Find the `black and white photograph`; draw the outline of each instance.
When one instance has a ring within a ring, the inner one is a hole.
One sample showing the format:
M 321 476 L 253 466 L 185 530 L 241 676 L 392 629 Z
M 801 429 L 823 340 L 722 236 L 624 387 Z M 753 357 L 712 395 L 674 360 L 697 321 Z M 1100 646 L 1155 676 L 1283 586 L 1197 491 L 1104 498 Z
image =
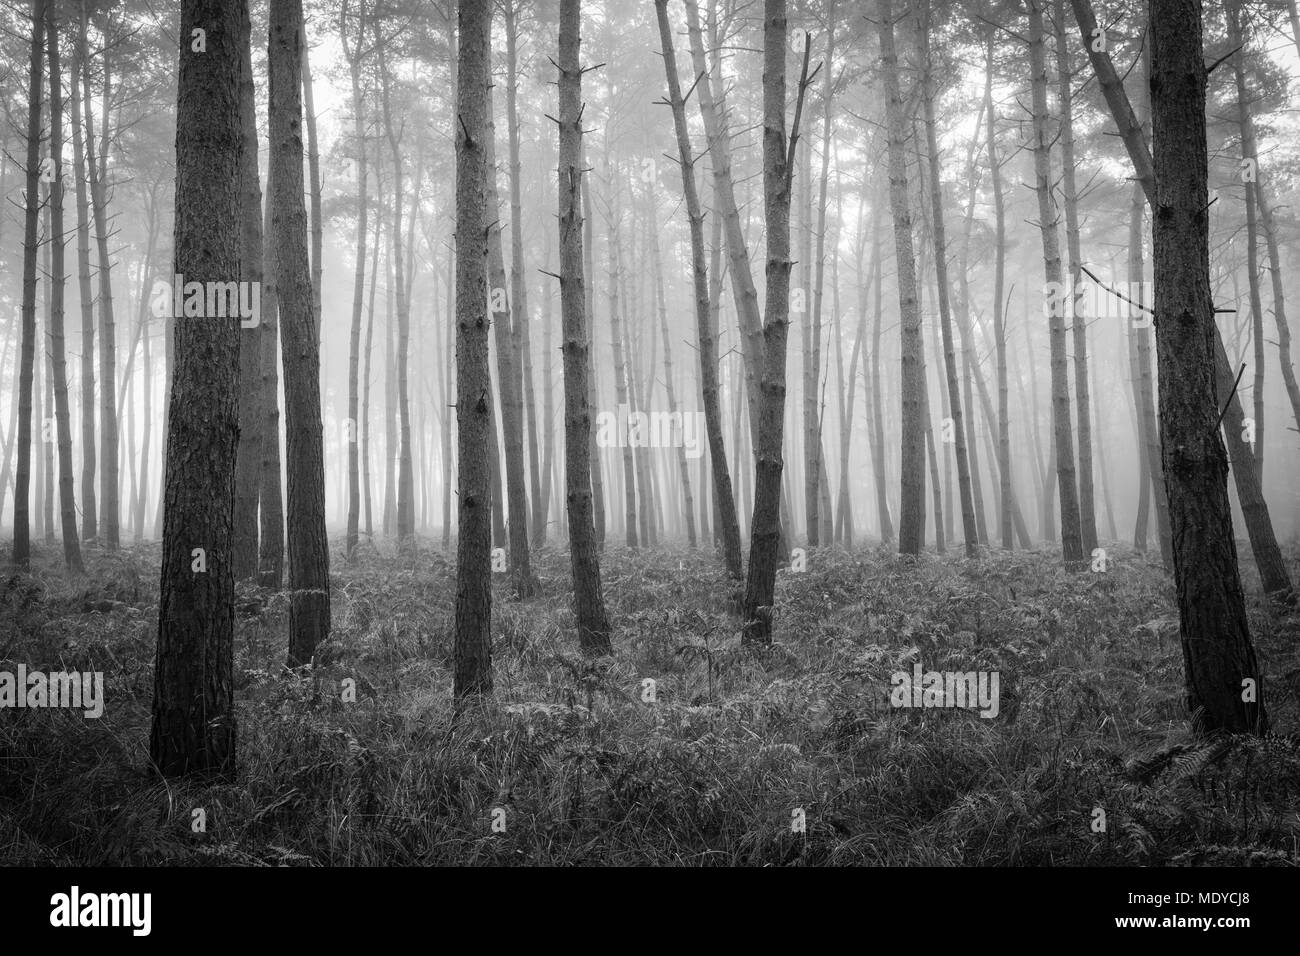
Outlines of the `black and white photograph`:
M 421 904 L 402 868 L 456 869 L 444 908 L 523 886 L 480 884 L 470 870 L 565 870 L 555 895 L 623 892 L 564 882 L 593 871 L 838 869 L 839 890 L 879 915 L 938 892 L 953 920 L 1017 899 L 1006 940 L 1095 932 L 1108 940 L 1179 928 L 1230 947 L 1283 924 L 1300 856 L 1300 393 L 1289 316 L 1300 315 L 1300 4 L 1295 0 L 0 0 L 0 892 L 7 925 L 90 940 L 195 940 L 186 910 L 197 893 L 231 896 L 232 920 L 280 919 L 280 907 Z M 750 895 L 739 874 L 654 892 Z M 816 886 L 793 875 L 760 891 L 781 906 Z

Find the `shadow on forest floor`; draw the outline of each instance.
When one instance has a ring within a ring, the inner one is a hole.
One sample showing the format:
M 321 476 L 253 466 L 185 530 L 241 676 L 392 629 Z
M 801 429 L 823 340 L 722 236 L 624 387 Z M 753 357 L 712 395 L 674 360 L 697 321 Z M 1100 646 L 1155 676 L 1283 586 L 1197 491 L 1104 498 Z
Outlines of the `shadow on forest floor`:
M 574 639 L 566 552 L 544 547 L 534 557 L 543 596 L 517 604 L 498 574 L 494 603 L 495 702 L 449 729 L 455 565 L 431 546 L 412 561 L 365 553 L 353 567 L 334 559 L 334 632 L 315 670 L 286 671 L 287 597 L 241 588 L 235 654 L 239 779 L 233 784 L 163 782 L 150 770 L 147 753 L 157 601 L 156 544 L 114 555 L 89 551 L 90 578 L 72 582 L 52 567 L 54 548 L 37 560 L 32 574 L 0 580 L 0 670 L 103 671 L 107 704 L 100 720 L 65 710 L 0 710 L 0 862 L 12 864 L 270 865 L 451 864 L 1295 865 L 1300 856 L 1300 613 L 1272 609 L 1251 592 L 1250 612 L 1274 733 L 1199 744 L 1189 736 L 1172 587 L 1152 558 L 1115 545 L 1107 573 L 1066 573 L 1053 551 L 995 553 L 978 562 L 932 555 L 909 561 L 887 551 L 811 551 L 806 572 L 779 574 L 775 645 L 762 656 L 738 647 L 739 622 L 727 610 L 735 590 L 712 557 L 698 552 L 608 549 L 601 568 L 616 641 L 612 658 L 584 661 Z M 897 709 L 890 705 L 891 673 L 922 670 L 999 672 L 1000 700 L 996 718 L 956 709 Z

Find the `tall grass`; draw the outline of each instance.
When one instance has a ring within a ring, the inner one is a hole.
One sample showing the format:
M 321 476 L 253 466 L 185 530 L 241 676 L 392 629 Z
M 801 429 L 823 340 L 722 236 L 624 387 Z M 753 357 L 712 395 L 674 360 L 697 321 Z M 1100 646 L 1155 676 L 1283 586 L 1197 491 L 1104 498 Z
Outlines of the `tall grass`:
M 1189 736 L 1175 611 L 1168 579 L 1142 555 L 1117 548 L 1107 574 L 1067 574 L 1051 551 L 992 555 L 979 562 L 931 556 L 907 560 L 887 551 L 814 551 L 805 573 L 780 573 L 774 647 L 762 654 L 740 649 L 731 585 L 709 555 L 684 551 L 608 550 L 603 559 L 605 590 L 617 636 L 612 658 L 584 660 L 574 640 L 566 553 L 544 548 L 535 557 L 543 596 L 517 604 L 499 574 L 493 612 L 496 697 L 452 726 L 450 705 L 454 567 L 435 549 L 401 560 L 370 552 L 354 566 L 334 563 L 334 632 L 314 669 L 285 670 L 287 607 L 285 596 L 240 589 L 235 669 L 240 777 L 234 784 L 163 781 L 150 769 L 147 752 L 157 600 L 157 547 L 148 545 L 113 558 L 91 552 L 89 578 L 73 582 L 47 564 L 0 582 L 0 669 L 104 671 L 107 707 L 101 720 L 59 710 L 0 710 L 0 860 L 12 864 L 328 865 L 391 864 L 903 865 L 1296 864 L 1300 859 L 1300 739 L 1296 735 L 1300 616 L 1255 602 L 1250 610 L 1275 732 L 1268 737 L 1195 741 Z M 920 662 L 926 670 L 998 671 L 1001 713 L 890 707 L 890 675 Z

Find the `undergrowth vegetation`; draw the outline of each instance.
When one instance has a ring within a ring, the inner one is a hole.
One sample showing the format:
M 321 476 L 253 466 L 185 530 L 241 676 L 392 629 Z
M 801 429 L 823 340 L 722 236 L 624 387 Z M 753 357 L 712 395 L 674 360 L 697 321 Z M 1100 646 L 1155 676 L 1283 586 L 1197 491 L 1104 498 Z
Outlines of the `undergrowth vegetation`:
M 314 668 L 285 669 L 287 597 L 240 587 L 235 649 L 239 779 L 230 783 L 163 781 L 149 766 L 147 751 L 157 607 L 157 547 L 145 546 L 113 556 L 91 551 L 87 579 L 69 580 L 46 554 L 29 574 L 0 579 L 0 669 L 103 671 L 106 703 L 100 720 L 61 710 L 0 710 L 0 861 L 12 864 L 217 864 L 1086 865 L 1293 865 L 1300 861 L 1300 615 L 1249 599 L 1273 729 L 1268 737 L 1197 741 L 1190 736 L 1171 583 L 1151 558 L 1116 548 L 1108 573 L 1067 573 L 1052 551 L 990 555 L 975 563 L 951 556 L 904 559 L 889 551 L 812 551 L 805 573 L 780 572 L 774 646 L 763 654 L 740 648 L 733 585 L 704 553 L 608 549 L 601 569 L 616 642 L 612 658 L 584 660 L 574 639 L 566 552 L 541 548 L 535 560 L 542 596 L 516 603 L 498 574 L 493 610 L 495 699 L 452 723 L 450 670 L 456 574 L 447 556 L 427 546 L 415 560 L 368 552 L 352 567 L 334 559 L 334 632 Z M 890 675 L 919 663 L 927 670 L 998 671 L 1001 711 L 991 720 L 967 710 L 890 707 Z M 807 829 L 791 827 L 799 808 Z

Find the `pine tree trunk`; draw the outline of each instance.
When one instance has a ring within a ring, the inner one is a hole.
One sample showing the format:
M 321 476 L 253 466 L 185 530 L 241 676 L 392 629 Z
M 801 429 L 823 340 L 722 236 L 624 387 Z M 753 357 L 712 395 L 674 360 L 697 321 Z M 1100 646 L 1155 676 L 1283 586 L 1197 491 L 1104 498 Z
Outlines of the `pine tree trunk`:
M 805 396 L 805 492 L 808 498 L 809 544 L 815 546 L 823 542 L 821 525 L 829 523 L 831 516 L 821 502 L 822 484 L 826 481 L 817 392 L 820 384 L 821 328 L 825 270 L 825 249 L 830 152 L 835 49 L 836 0 L 828 0 L 826 16 L 827 48 L 825 63 L 823 67 L 821 161 L 817 207 L 816 248 L 813 258 L 815 272 L 811 321 L 804 324 L 810 328 L 811 353 L 805 353 L 805 390 L 812 393 Z M 811 168 L 803 181 L 811 188 Z M 805 204 L 804 213 L 807 217 L 811 212 Z
M 1216 390 L 1214 307 L 1210 297 L 1207 196 L 1206 83 L 1200 4 L 1187 0 L 1151 0 L 1149 19 L 1152 54 L 1151 77 L 1155 187 L 1153 210 L 1155 305 L 1163 465 L 1169 493 L 1176 584 L 1189 708 L 1198 731 L 1263 732 L 1268 728 L 1261 678 L 1250 636 L 1238 568 L 1227 487 L 1227 453 L 1217 431 L 1219 413 Z
M 893 0 L 881 0 L 878 25 L 888 128 L 889 193 L 894 230 L 902 340 L 901 375 L 901 462 L 899 552 L 918 555 L 923 544 L 926 440 L 925 377 L 922 329 L 916 285 L 916 267 L 906 165 L 905 147 L 908 131 L 900 87 L 898 57 L 895 49 Z
M 764 0 L 763 119 L 764 194 L 767 252 L 760 415 L 757 430 L 754 506 L 750 538 L 751 542 L 743 610 L 744 622 L 743 641 L 748 644 L 770 645 L 777 565 L 780 561 L 782 468 L 782 453 L 786 388 L 786 358 L 790 297 L 790 210 L 794 162 L 804 90 L 802 81 L 788 145 L 785 110 L 786 79 L 787 19 L 785 0 Z M 805 48 L 804 73 L 806 77 L 808 52 Z
M 143 379 L 141 386 L 143 396 L 142 405 L 142 440 L 139 459 L 140 479 L 133 515 L 133 541 L 138 546 L 144 539 L 144 516 L 149 494 L 149 481 L 151 458 L 150 452 L 153 420 L 152 399 L 152 389 L 151 336 L 145 335 L 142 339 L 142 363 Z
M 499 196 L 496 181 L 495 127 L 491 91 L 489 86 L 486 107 L 486 189 L 488 237 L 489 316 L 495 329 L 498 382 L 505 461 L 505 478 L 508 512 L 509 569 L 516 596 L 521 600 L 533 597 L 539 585 L 531 569 L 528 533 L 528 507 L 524 452 L 524 417 L 522 397 L 522 376 L 518 366 L 513 334 L 512 293 L 507 289 L 501 233 L 499 226 Z M 518 316 L 518 322 L 526 322 L 526 316 Z M 498 297 L 501 305 L 499 310 L 495 308 Z
M 22 297 L 20 317 L 21 327 L 18 398 L 19 407 L 17 461 L 15 473 L 13 564 L 26 571 L 30 566 L 30 518 L 33 398 L 37 332 L 36 313 L 37 262 L 40 206 L 39 188 L 41 167 L 40 157 L 42 88 L 44 57 L 43 34 L 47 0 L 32 0 L 26 147 Z
M 231 552 L 238 433 L 239 319 L 178 317 L 175 326 L 175 367 L 170 399 L 163 542 L 150 759 L 165 776 L 192 774 L 232 779 L 235 772 L 235 723 L 233 701 L 234 580 Z M 246 14 L 243 1 L 183 0 L 180 29 L 173 271 L 191 281 L 229 281 L 241 273 L 241 164 L 242 157 L 240 21 Z M 191 29 L 207 29 L 206 52 L 191 50 Z
M 364 303 L 369 209 L 365 111 L 361 82 L 361 71 L 366 33 L 365 0 L 358 1 L 356 34 L 349 49 L 347 38 L 345 18 L 341 17 L 340 36 L 350 70 L 353 119 L 353 135 L 356 152 L 358 216 L 351 325 L 349 334 L 348 419 L 351 428 L 345 435 L 348 462 L 347 521 L 345 544 L 345 558 L 350 564 L 355 558 L 359 539 L 360 501 L 358 446 L 361 437 L 358 433 L 360 419 L 358 375 L 361 325 Z M 369 355 L 367 350 L 367 372 Z
M 118 422 L 114 401 L 116 374 L 116 338 L 112 286 L 112 270 L 105 175 L 107 145 L 109 140 L 109 105 L 111 93 L 110 51 L 107 46 L 102 52 L 104 69 L 103 104 L 103 127 L 98 160 L 95 149 L 95 132 L 88 63 L 82 62 L 83 103 L 85 107 L 87 165 L 98 255 L 100 322 L 99 368 L 101 449 L 100 462 L 100 531 L 103 546 L 112 552 L 120 547 L 119 462 Z M 84 44 L 88 14 L 88 4 L 82 8 L 80 29 Z
M 935 87 L 930 52 L 930 0 L 926 0 L 920 32 L 924 90 L 922 96 L 929 168 L 929 183 L 932 211 L 932 236 L 943 355 L 946 374 L 948 415 L 951 419 L 958 480 L 958 490 L 966 557 L 977 558 L 979 539 L 975 516 L 970 464 L 967 452 L 967 432 L 962 410 L 960 384 L 952 326 L 942 188 L 934 107 Z
M 390 107 L 390 76 L 386 61 L 387 43 L 380 42 L 379 55 L 385 128 L 393 162 L 393 214 L 390 243 L 392 269 L 394 277 L 390 298 L 394 299 L 397 328 L 393 369 L 396 375 L 395 394 L 397 413 L 395 442 L 396 458 L 396 501 L 395 522 L 399 551 L 414 546 L 414 486 L 409 388 L 409 360 L 410 314 L 402 236 L 403 212 L 403 166 L 401 145 Z M 389 448 L 391 472 L 394 449 Z
M 65 258 L 63 143 L 63 105 L 57 19 L 54 4 L 45 8 L 50 98 L 49 102 L 51 178 L 49 200 L 51 220 L 50 243 L 51 252 L 50 355 L 59 462 L 58 477 L 60 522 L 65 564 L 72 574 L 84 573 L 77 524 L 66 352 L 64 328 Z
M 693 155 L 667 9 L 667 0 L 656 0 L 656 14 L 668 88 L 667 102 L 672 112 L 691 240 L 691 260 L 699 358 L 698 370 L 710 458 L 713 462 L 714 485 L 712 492 L 723 502 L 724 564 L 734 578 L 741 577 L 741 556 L 738 525 L 723 435 L 719 403 L 716 346 L 710 321 L 709 289 L 704 246 L 703 215 L 696 185 Z M 654 208 L 650 207 L 651 236 L 661 332 L 664 340 L 665 379 L 671 415 L 676 416 L 677 404 L 673 387 L 671 347 L 663 285 L 663 274 Z M 685 448 L 678 447 L 678 462 L 687 502 L 685 511 L 690 547 L 697 547 L 697 534 Z M 707 486 L 701 485 L 701 499 L 708 498 Z M 700 531 L 707 540 L 707 525 L 702 523 Z
M 582 125 L 579 0 L 560 0 L 558 69 L 559 103 L 559 150 L 557 176 L 565 427 L 566 495 L 575 610 L 580 644 L 586 654 L 607 654 L 611 651 L 610 628 L 604 605 L 597 548 L 598 541 L 592 517 L 591 413 L 593 404 L 588 389 L 590 309 L 587 304 L 583 273 L 583 217 L 580 199 L 583 178 Z
M 1049 128 L 1047 97 L 1048 81 L 1045 50 L 1044 11 L 1046 0 L 1027 0 L 1029 15 L 1029 36 L 1035 181 L 1046 285 L 1045 300 L 1049 321 L 1051 387 L 1055 466 L 1061 515 L 1061 538 L 1064 560 L 1068 568 L 1076 565 L 1084 559 L 1083 541 L 1071 416 L 1065 318 L 1073 310 L 1070 296 L 1059 291 L 1065 290 L 1057 226 L 1059 215 L 1052 192 L 1053 184 L 1051 149 L 1053 138 Z
M 491 603 L 492 490 L 489 456 L 495 454 L 489 361 L 488 244 L 487 196 L 488 158 L 491 6 L 463 0 L 458 5 L 458 40 L 456 143 L 456 255 L 458 493 L 457 593 L 455 619 L 454 695 L 458 708 L 467 699 L 490 695 L 492 688 L 491 653 Z
M 316 336 L 320 339 L 322 277 L 323 264 L 322 259 L 323 226 L 322 221 L 322 191 L 316 115 L 314 104 L 314 86 L 304 25 L 304 32 L 300 42 L 301 62 L 302 103 L 307 139 L 307 165 L 309 177 L 312 309 Z
M 319 348 L 314 317 L 303 181 L 301 80 L 303 33 L 301 0 L 271 0 L 269 55 L 272 188 L 272 232 L 284 346 L 283 351 L 287 477 L 286 506 L 290 598 L 288 663 L 292 667 L 312 662 L 317 647 L 330 633 L 329 555 L 324 510 L 323 434 L 320 401 Z
M 543 459 L 541 470 L 541 499 L 534 511 L 535 517 L 539 507 L 545 519 L 550 513 L 553 488 L 559 484 L 555 481 L 554 394 L 552 290 L 548 287 L 542 293 L 543 370 L 542 409 L 542 432 Z M 544 229 L 544 260 L 548 271 L 551 267 L 551 232 Z M 543 535 L 534 541 L 537 547 L 544 545 L 549 527 L 543 524 Z
M 610 193 L 606 200 L 605 218 L 608 240 L 608 255 L 607 292 L 616 401 L 615 420 L 620 423 L 616 428 L 617 442 L 621 449 L 624 501 L 624 529 L 626 546 L 633 549 L 639 547 L 636 499 L 635 456 L 629 436 L 622 434 L 622 422 L 630 409 L 627 366 L 625 362 L 623 342 L 623 319 L 619 293 L 621 265 L 620 244 L 620 211 L 618 203 L 618 181 L 620 174 L 613 165 L 609 152 L 609 138 L 606 137 L 604 163 Z
M 1252 462 L 1251 450 L 1244 438 L 1244 414 L 1239 394 L 1233 394 L 1234 375 L 1221 339 L 1216 337 L 1214 348 L 1216 398 L 1223 417 L 1223 434 L 1226 441 L 1231 469 L 1248 536 L 1264 593 L 1286 601 L 1293 590 L 1290 576 L 1276 538 L 1258 474 L 1253 467 L 1239 465 Z
M 69 87 L 71 99 L 74 160 L 73 176 L 77 209 L 78 277 L 81 318 L 81 396 L 80 400 L 82 469 L 81 484 L 82 535 L 86 541 L 97 541 L 99 528 L 96 487 L 96 472 L 95 345 L 94 341 L 95 321 L 90 259 L 90 214 L 82 126 L 82 90 L 80 79 L 86 54 L 84 33 L 78 30 L 75 40 Z
M 1258 266 L 1257 172 L 1242 177 L 1245 195 L 1247 274 L 1250 304 L 1254 370 L 1252 391 L 1254 432 L 1253 455 L 1257 474 L 1262 482 L 1265 433 L 1264 401 L 1265 373 L 1263 318 Z M 1258 162 L 1258 156 L 1253 124 L 1248 105 L 1248 92 L 1243 62 L 1244 54 L 1232 55 L 1236 95 L 1237 122 L 1241 137 L 1243 162 Z M 1226 0 L 1225 9 L 1229 45 L 1240 51 L 1243 47 L 1240 4 L 1234 0 Z
M 1087 316 L 1079 313 L 1081 302 L 1071 291 L 1066 315 L 1071 319 L 1072 344 L 1074 349 L 1075 406 L 1078 428 L 1077 486 L 1081 540 L 1084 553 L 1090 555 L 1097 545 L 1097 538 L 1093 478 L 1087 342 Z M 1071 58 L 1065 31 L 1065 0 L 1054 0 L 1054 31 L 1058 87 L 1059 134 L 1061 146 L 1062 168 L 1061 183 L 1065 215 L 1069 278 L 1077 284 L 1082 280 L 1075 168 Z
M 750 257 L 737 203 L 731 169 L 731 136 L 724 103 L 715 91 L 713 75 L 706 57 L 696 0 L 685 0 L 685 5 L 694 72 L 699 79 L 696 92 L 705 130 L 715 194 L 723 224 L 732 290 L 741 332 L 742 353 L 745 365 L 751 440 L 755 439 L 758 419 L 759 381 L 763 364 L 764 330 L 751 270 Z
M 520 148 L 520 126 L 518 108 L 518 38 L 519 4 L 514 0 L 503 5 L 506 39 L 506 85 L 511 238 L 511 297 L 516 318 L 513 324 L 512 341 L 516 365 L 522 372 L 522 395 L 532 508 L 531 544 L 535 548 L 545 543 L 547 531 L 548 493 L 543 488 L 540 463 L 531 335 L 532 318 L 527 301 L 522 230 L 523 223 Z M 544 387 L 549 388 L 551 383 L 548 377 Z
M 272 239 L 264 245 L 261 354 L 263 419 L 261 465 L 259 480 L 259 585 L 277 590 L 282 586 L 285 555 L 285 524 L 281 456 L 279 383 L 279 286 L 276 243 L 273 225 L 274 164 L 268 162 L 266 197 L 264 208 L 263 235 Z
M 864 387 L 864 400 L 869 400 L 870 408 L 863 411 L 871 423 L 872 441 L 872 459 L 878 527 L 882 544 L 889 545 L 895 541 L 894 528 L 889 505 L 885 434 L 883 419 L 883 393 L 880 368 L 883 310 L 883 283 L 882 246 L 879 230 L 881 217 L 874 214 L 872 230 L 873 285 L 874 291 L 870 379 L 870 389 Z M 872 204 L 874 209 L 883 208 L 883 201 Z
M 258 488 L 262 454 L 261 429 L 263 418 L 258 387 L 261 375 L 261 325 L 259 316 L 258 324 L 240 329 L 240 350 L 239 433 L 235 496 L 233 572 L 237 581 L 256 576 L 258 569 Z M 251 49 L 251 21 L 245 5 L 242 16 L 239 42 L 241 55 L 240 101 L 242 134 L 244 142 L 240 174 L 241 216 L 241 280 L 260 287 L 263 278 L 262 245 L 262 199 L 259 179 L 256 98 Z
M 1259 224 L 1264 234 L 1269 259 L 1274 320 L 1278 338 L 1277 342 L 1282 378 L 1292 410 L 1294 422 L 1300 427 L 1300 388 L 1291 359 L 1291 334 L 1286 316 L 1284 280 L 1280 258 L 1277 227 L 1274 218 L 1274 208 L 1268 176 L 1260 161 L 1251 106 L 1247 93 L 1242 63 L 1244 51 L 1232 57 L 1236 69 L 1239 118 L 1241 128 L 1243 158 L 1252 161 L 1253 182 L 1246 176 L 1247 202 L 1257 206 Z M 1241 12 L 1240 0 L 1227 0 L 1229 42 L 1235 47 L 1242 47 Z M 1257 418 L 1255 452 L 1262 482 L 1263 419 Z M 1257 397 L 1263 392 L 1261 387 L 1257 392 L 1256 414 L 1263 412 Z M 1256 342 L 1262 342 L 1262 327 L 1256 330 Z M 1251 277 L 1257 277 L 1252 268 Z
M 590 181 L 585 174 L 580 179 L 577 187 L 581 190 L 582 214 L 578 219 L 583 228 L 583 268 L 587 277 L 584 288 L 584 308 L 587 350 L 588 416 L 593 425 L 597 415 L 599 389 L 595 363 L 596 336 L 594 299 L 595 285 L 593 225 L 594 220 Z M 589 449 L 588 460 L 591 471 L 590 480 L 593 504 L 593 517 L 597 548 L 603 549 L 606 537 L 606 515 L 602 458 L 597 444 L 596 429 L 589 426 Z M 591 168 L 584 158 L 584 169 Z M 562 337 L 568 338 L 562 329 Z

